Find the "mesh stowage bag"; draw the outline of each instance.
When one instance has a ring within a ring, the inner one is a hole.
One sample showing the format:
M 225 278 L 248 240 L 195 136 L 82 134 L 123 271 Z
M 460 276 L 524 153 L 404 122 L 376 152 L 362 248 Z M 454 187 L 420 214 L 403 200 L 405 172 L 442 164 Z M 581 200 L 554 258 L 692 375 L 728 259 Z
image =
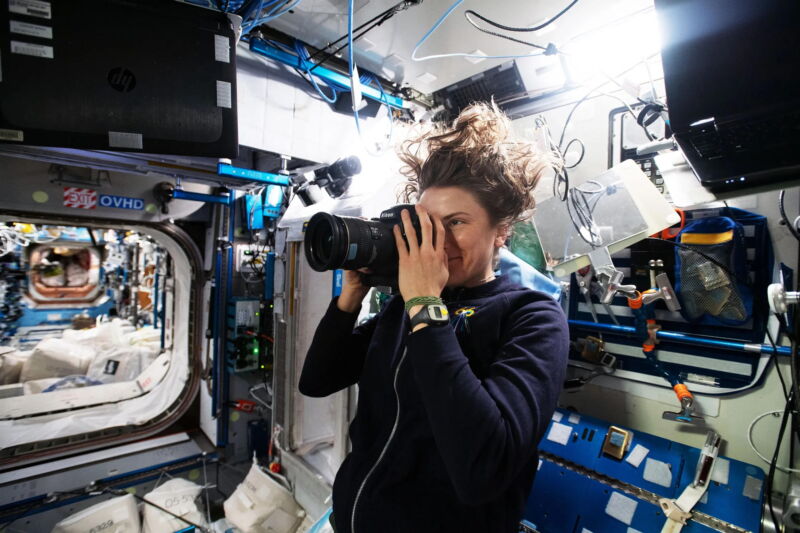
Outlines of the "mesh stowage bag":
M 696 322 L 705 317 L 711 317 L 724 324 L 740 324 L 746 322 L 752 314 L 752 295 L 747 283 L 743 227 L 732 218 L 720 216 L 697 219 L 688 224 L 676 239 L 686 248 L 676 248 L 676 288 L 682 307 L 682 312 L 687 321 Z

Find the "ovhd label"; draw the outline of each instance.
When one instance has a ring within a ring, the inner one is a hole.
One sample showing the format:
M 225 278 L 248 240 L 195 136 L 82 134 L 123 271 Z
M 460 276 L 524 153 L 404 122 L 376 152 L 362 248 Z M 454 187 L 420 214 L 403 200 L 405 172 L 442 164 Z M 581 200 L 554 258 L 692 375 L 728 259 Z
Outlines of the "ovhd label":
M 139 198 L 132 198 L 120 196 L 108 195 L 100 195 L 99 200 L 99 205 L 103 207 L 134 210 L 144 210 L 144 200 Z

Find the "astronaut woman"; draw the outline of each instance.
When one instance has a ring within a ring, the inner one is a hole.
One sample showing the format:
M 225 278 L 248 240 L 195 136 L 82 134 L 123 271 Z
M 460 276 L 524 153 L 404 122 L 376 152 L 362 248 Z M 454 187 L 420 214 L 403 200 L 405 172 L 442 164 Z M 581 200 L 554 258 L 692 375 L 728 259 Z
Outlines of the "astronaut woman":
M 357 383 L 359 387 L 358 409 L 349 431 L 352 447 L 334 482 L 332 523 L 337 533 L 410 532 L 516 532 L 538 465 L 537 446 L 553 414 L 564 377 L 568 348 L 568 329 L 561 307 L 547 295 L 517 285 L 493 271 L 499 249 L 507 240 L 512 225 L 530 215 L 533 205 L 533 189 L 550 160 L 527 143 L 515 140 L 507 118 L 495 107 L 479 103 L 464 110 L 450 127 L 439 127 L 403 144 L 399 154 L 405 166 L 407 200 L 415 201 L 422 234 L 417 236 L 407 211 L 401 215 L 409 244 L 401 237 L 399 226 L 394 228 L 399 258 L 399 291 L 376 317 L 353 329 L 367 290 L 359 272 L 347 271 L 341 295 L 332 301 L 315 334 L 298 384 L 302 394 L 321 398 Z

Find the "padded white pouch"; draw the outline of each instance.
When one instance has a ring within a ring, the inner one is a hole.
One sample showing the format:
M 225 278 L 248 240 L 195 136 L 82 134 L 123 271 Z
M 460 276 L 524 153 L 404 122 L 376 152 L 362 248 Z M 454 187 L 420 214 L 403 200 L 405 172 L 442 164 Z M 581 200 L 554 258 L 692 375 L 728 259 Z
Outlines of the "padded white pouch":
M 198 505 L 196 501 L 202 490 L 202 487 L 182 478 L 175 478 L 164 483 L 146 495 L 145 499 L 195 524 L 205 527 L 206 523 L 202 509 Z M 187 528 L 189 524 L 162 511 L 151 505 L 144 503 L 143 512 L 143 533 L 170 533 Z
M 20 377 L 24 362 L 30 357 L 32 351 L 20 351 L 12 349 L 8 349 L 0 348 L 5 353 L 0 353 L 0 385 L 16 383 L 20 382 Z
M 60 377 L 72 375 L 85 375 L 89 365 L 95 355 L 95 351 L 91 346 L 83 345 L 63 339 L 48 338 L 39 342 L 30 355 L 24 362 L 20 378 L 23 382 L 45 378 Z
M 106 349 L 115 346 L 127 344 L 125 337 L 125 331 L 123 327 L 123 321 L 116 321 L 102 323 L 92 328 L 78 330 L 70 329 L 65 330 L 62 335 L 65 340 L 83 345 L 90 345 L 96 349 L 104 348 Z
M 295 500 L 290 492 L 260 468 L 258 464 L 254 461 L 250 471 L 234 492 L 224 503 L 225 517 L 244 533 L 294 533 L 305 515 L 305 513 Z
M 55 525 L 51 533 L 86 533 L 90 531 L 95 531 L 105 533 L 140 533 L 140 521 L 138 508 L 133 495 L 128 494 L 124 496 L 113 498 L 74 514 Z
M 86 375 L 90 378 L 105 383 L 111 383 L 134 380 L 144 371 L 155 358 L 156 354 L 147 348 L 139 346 L 118 346 L 107 350 L 99 351 L 90 365 Z

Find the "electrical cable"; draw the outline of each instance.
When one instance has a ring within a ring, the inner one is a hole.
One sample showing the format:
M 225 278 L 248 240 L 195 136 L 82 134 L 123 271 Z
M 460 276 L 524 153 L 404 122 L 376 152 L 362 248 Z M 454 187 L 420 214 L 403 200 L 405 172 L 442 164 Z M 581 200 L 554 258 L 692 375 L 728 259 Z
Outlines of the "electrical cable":
M 550 25 L 567 12 L 579 1 L 577 0 L 572 0 L 567 6 L 554 16 L 539 25 L 531 27 L 518 27 L 506 26 L 493 21 L 479 14 L 472 10 L 467 10 L 466 14 L 471 14 L 485 22 L 499 29 L 515 32 L 533 32 L 538 31 Z
M 458 7 L 462 4 L 464 0 L 456 0 L 434 24 L 423 36 L 417 43 L 412 51 L 411 58 L 414 61 L 423 61 L 432 59 L 452 57 L 460 57 L 490 59 L 509 59 L 527 57 L 534 57 L 544 54 L 540 52 L 528 54 L 504 55 L 498 55 L 492 56 L 483 54 L 461 53 L 457 53 L 437 54 L 420 57 L 416 55 L 421 47 L 428 39 L 444 22 L 452 13 Z
M 144 503 L 153 507 L 183 522 L 192 527 L 196 528 L 197 531 L 208 532 L 208 529 L 168 510 L 132 492 L 131 493 L 121 490 L 112 490 L 108 489 L 104 492 L 120 496 L 123 496 L 130 493 L 135 499 L 141 503 Z
M 568 189 L 567 210 L 574 227 L 581 238 L 588 244 L 593 247 L 597 247 L 602 246 L 602 238 L 599 232 L 599 229 L 593 218 L 593 213 L 597 204 L 607 190 L 605 186 L 594 180 L 590 180 L 579 186 Z M 593 185 L 598 188 L 594 190 L 586 190 L 584 187 L 588 185 Z
M 534 118 L 534 125 L 543 132 L 547 148 L 557 160 L 552 163 L 551 167 L 555 173 L 553 180 L 553 196 L 559 198 L 563 201 L 566 201 L 569 188 L 569 181 L 568 172 L 564 164 L 564 155 L 554 143 L 548 122 L 545 118 L 540 115 Z
M 325 94 L 320 87 L 310 69 L 307 67 L 301 70 L 308 76 L 309 81 L 323 100 L 330 104 L 335 104 L 338 98 L 338 89 L 334 87 L 327 85 L 331 91 L 331 97 Z M 295 40 L 295 51 L 300 59 L 300 65 L 306 65 L 309 60 L 308 50 L 297 40 Z
M 778 529 L 779 525 L 774 509 L 772 500 L 773 496 L 772 492 L 773 488 L 775 470 L 779 468 L 777 462 L 781 444 L 786 425 L 791 404 L 795 400 L 790 397 L 787 401 L 784 411 L 774 453 L 770 465 L 766 480 L 766 484 L 767 500 L 774 526 Z M 753 445 L 754 450 L 760 457 L 760 455 Z M 748 431 L 748 437 L 751 435 Z
M 357 71 L 357 66 L 354 59 L 353 38 L 353 30 L 354 0 L 348 0 L 348 71 L 351 84 L 351 90 L 353 106 L 353 113 L 358 133 L 363 142 L 363 138 L 356 100 L 356 93 L 355 89 L 357 85 L 355 74 Z M 366 151 L 371 155 L 377 156 L 383 151 L 379 145 L 377 145 L 378 150 L 374 151 L 364 143 Z M 393 123 L 390 119 L 390 130 L 387 147 L 391 144 L 391 137 L 393 129 Z M 378 83 L 382 96 L 382 100 L 385 100 L 385 95 L 379 81 Z M 377 82 L 373 74 L 365 73 L 372 77 Z M 389 112 L 391 115 L 391 108 Z
M 253 21 L 245 28 L 243 28 L 243 33 L 246 34 L 250 32 L 253 28 L 271 21 L 280 17 L 298 6 L 303 0 L 286 0 L 280 5 L 275 5 L 265 16 L 258 18 Z M 268 7 L 279 2 L 271 2 L 262 7 Z
M 578 107 L 597 91 L 604 86 L 607 82 L 604 82 L 588 92 L 574 104 L 567 116 L 559 139 L 558 145 L 559 150 L 563 144 L 567 128 L 574 114 Z M 635 121 L 637 118 L 637 114 L 625 100 L 611 93 L 599 93 L 598 96 L 600 95 L 616 99 L 622 103 L 626 107 Z M 644 128 L 646 134 L 650 140 L 654 140 L 648 129 Z
M 0 527 L 0 533 L 6 532 L 11 526 L 13 524 L 17 521 L 28 516 L 31 511 L 44 504 L 44 502 L 39 501 L 35 501 L 30 504 L 17 516 L 6 523 Z
M 382 24 L 398 13 L 408 8 L 409 4 L 406 0 L 404 0 L 382 12 L 353 30 L 355 32 L 362 32 L 353 38 L 353 41 L 358 40 L 374 28 Z M 308 70 L 312 71 L 336 55 L 348 46 L 347 42 L 332 52 L 326 53 L 326 55 Z M 311 54 L 309 61 L 315 60 L 314 58 L 340 42 L 349 38 L 347 33 L 331 43 Z M 369 25 L 366 29 L 363 28 Z
M 775 341 L 771 333 L 767 327 L 766 334 L 769 340 L 773 350 L 771 354 L 771 359 L 775 366 L 779 379 L 781 383 L 784 395 L 784 397 L 788 402 L 789 396 L 789 392 L 787 388 L 785 380 L 781 370 L 779 364 L 776 354 L 777 348 Z
M 579 143 L 581 151 L 577 161 L 570 165 L 565 165 L 564 168 L 569 169 L 575 168 L 577 166 L 583 161 L 585 155 L 586 149 L 584 143 L 578 138 L 572 138 L 567 144 L 564 150 L 564 155 L 566 158 L 566 154 L 569 153 L 570 148 L 573 143 Z
M 747 434 L 748 443 L 757 456 L 766 463 L 771 465 L 772 461 L 768 459 L 756 448 L 752 438 L 752 431 L 757 422 L 767 416 L 784 413 L 787 414 L 791 408 L 791 404 L 794 400 L 791 394 L 784 411 L 778 410 L 767 411 L 755 417 L 748 427 Z M 795 469 L 779 465 L 778 466 L 776 461 L 775 468 L 786 473 L 800 473 L 800 469 Z M 784 416 L 781 432 L 778 437 L 780 442 L 783 430 L 785 427 L 786 416 Z
M 543 46 L 516 38 L 498 33 L 481 27 L 469 17 L 474 15 L 484 20 L 480 15 L 471 10 L 467 10 L 464 14 L 467 21 L 474 28 L 486 34 L 505 39 L 513 42 L 540 49 L 545 50 L 545 55 L 555 55 L 558 51 L 554 45 Z
M 800 234 L 794 226 L 794 224 L 790 222 L 786 214 L 784 204 L 785 190 L 781 190 L 779 194 L 779 209 L 782 220 L 787 227 L 794 238 L 800 241 Z
M 800 401 L 799 393 L 800 395 L 800 379 L 798 379 L 798 366 L 796 361 L 798 354 L 798 344 L 796 338 L 791 338 L 791 352 L 790 361 L 792 394 L 794 398 L 794 403 L 792 411 L 793 416 L 796 416 L 800 410 L 798 404 Z M 800 325 L 800 313 L 795 312 L 794 317 L 794 331 L 797 332 Z

